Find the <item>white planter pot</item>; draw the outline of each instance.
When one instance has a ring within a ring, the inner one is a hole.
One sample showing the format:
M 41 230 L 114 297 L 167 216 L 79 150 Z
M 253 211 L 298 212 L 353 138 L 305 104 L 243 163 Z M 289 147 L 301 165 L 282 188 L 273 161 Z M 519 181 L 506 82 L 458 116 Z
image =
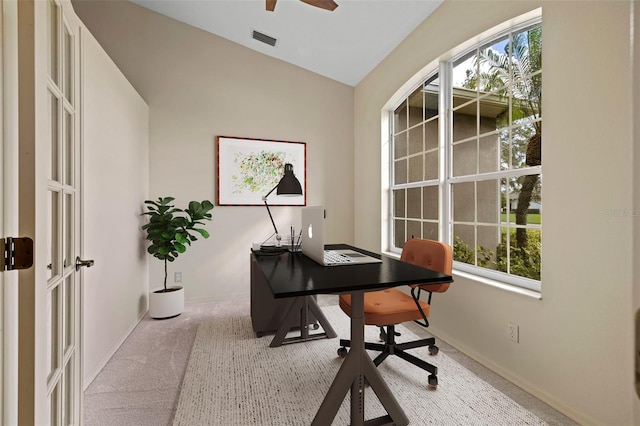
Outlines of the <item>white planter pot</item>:
M 165 319 L 174 317 L 180 315 L 184 309 L 184 287 L 176 286 L 167 288 L 172 291 L 163 292 L 164 288 L 153 290 L 149 295 L 149 315 L 155 319 Z

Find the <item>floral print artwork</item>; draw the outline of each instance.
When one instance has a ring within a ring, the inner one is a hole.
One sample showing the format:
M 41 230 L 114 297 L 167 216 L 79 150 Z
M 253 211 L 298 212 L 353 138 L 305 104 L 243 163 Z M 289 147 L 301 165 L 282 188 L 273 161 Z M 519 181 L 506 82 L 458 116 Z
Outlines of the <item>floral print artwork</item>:
M 218 136 L 216 161 L 217 169 L 217 189 L 216 200 L 219 205 L 243 205 L 252 206 L 264 204 L 262 198 L 268 194 L 278 183 L 284 174 L 284 166 L 288 163 L 292 164 L 295 175 L 302 185 L 303 195 L 296 197 L 279 197 L 274 193 L 269 196 L 269 205 L 294 206 L 306 205 L 306 143 L 221 136 Z
M 265 194 L 278 183 L 284 172 L 285 156 L 285 152 L 259 151 L 261 152 L 248 154 L 236 153 L 234 161 L 237 172 L 232 175 L 231 178 L 233 188 L 232 193 L 242 193 L 247 192 Z

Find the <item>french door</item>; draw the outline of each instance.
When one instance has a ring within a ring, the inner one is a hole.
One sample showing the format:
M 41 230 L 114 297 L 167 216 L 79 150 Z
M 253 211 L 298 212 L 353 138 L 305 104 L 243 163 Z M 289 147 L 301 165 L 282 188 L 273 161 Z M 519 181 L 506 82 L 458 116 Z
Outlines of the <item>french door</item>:
M 33 109 L 20 108 L 21 179 L 32 180 L 20 194 L 21 233 L 31 233 L 34 241 L 34 271 L 20 276 L 20 309 L 19 424 L 69 425 L 81 423 L 81 386 L 80 273 L 76 269 L 80 240 L 80 112 L 79 22 L 69 0 L 18 0 L 20 26 L 19 33 L 22 40 L 34 40 L 20 45 L 21 67 L 20 100 L 33 101 Z
M 55 0 L 47 0 L 47 77 L 46 100 L 49 123 L 45 139 L 49 141 L 50 163 L 47 179 L 47 250 L 46 311 L 46 345 L 47 399 L 49 424 L 54 425 L 80 424 L 80 411 L 79 323 L 79 275 L 75 269 L 79 243 L 79 176 L 78 170 L 79 150 L 79 86 L 77 82 L 79 75 L 78 57 L 79 47 L 78 37 L 72 26 L 67 11 Z

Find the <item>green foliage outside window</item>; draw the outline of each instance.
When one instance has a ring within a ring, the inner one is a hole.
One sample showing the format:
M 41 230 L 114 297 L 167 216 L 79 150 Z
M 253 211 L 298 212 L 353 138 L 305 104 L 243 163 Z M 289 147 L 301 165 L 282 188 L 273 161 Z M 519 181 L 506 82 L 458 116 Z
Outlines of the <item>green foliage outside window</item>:
M 453 245 L 454 259 L 461 262 L 473 265 L 476 265 L 474 250 L 458 236 L 455 236 Z M 477 265 L 482 267 L 491 268 L 493 261 L 494 252 L 487 248 L 478 245 L 478 261 Z
M 509 274 L 536 280 L 540 280 L 541 248 L 541 234 L 540 230 L 527 230 L 528 237 L 526 247 L 517 247 L 516 229 L 510 229 L 510 259 L 507 258 L 507 248 L 505 231 L 502 232 L 502 242 L 496 246 L 495 252 L 485 247 L 479 246 L 477 248 L 478 257 L 477 262 L 477 266 L 488 268 L 507 273 L 510 260 L 510 265 Z M 460 262 L 476 266 L 475 251 L 469 245 L 457 236 L 455 236 L 453 245 L 454 259 Z
M 527 244 L 523 247 L 518 246 L 516 233 L 516 229 L 510 229 L 510 274 L 532 279 L 540 281 L 541 250 L 541 230 L 527 230 Z M 508 263 L 506 249 L 506 238 L 502 238 L 503 243 L 499 244 L 496 251 L 496 258 L 497 270 L 507 273 L 507 267 Z

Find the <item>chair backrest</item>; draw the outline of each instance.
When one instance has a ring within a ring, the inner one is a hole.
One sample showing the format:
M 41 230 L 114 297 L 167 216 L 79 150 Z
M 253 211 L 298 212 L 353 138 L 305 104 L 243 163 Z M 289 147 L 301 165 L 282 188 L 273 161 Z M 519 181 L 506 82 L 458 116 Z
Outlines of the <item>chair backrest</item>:
M 449 275 L 452 273 L 453 259 L 453 252 L 451 246 L 445 243 L 437 241 L 424 239 L 411 239 L 406 241 L 401 254 L 401 260 L 410 263 Z M 451 283 L 443 283 L 438 285 L 430 284 L 423 287 L 424 290 L 431 292 L 445 292 Z

